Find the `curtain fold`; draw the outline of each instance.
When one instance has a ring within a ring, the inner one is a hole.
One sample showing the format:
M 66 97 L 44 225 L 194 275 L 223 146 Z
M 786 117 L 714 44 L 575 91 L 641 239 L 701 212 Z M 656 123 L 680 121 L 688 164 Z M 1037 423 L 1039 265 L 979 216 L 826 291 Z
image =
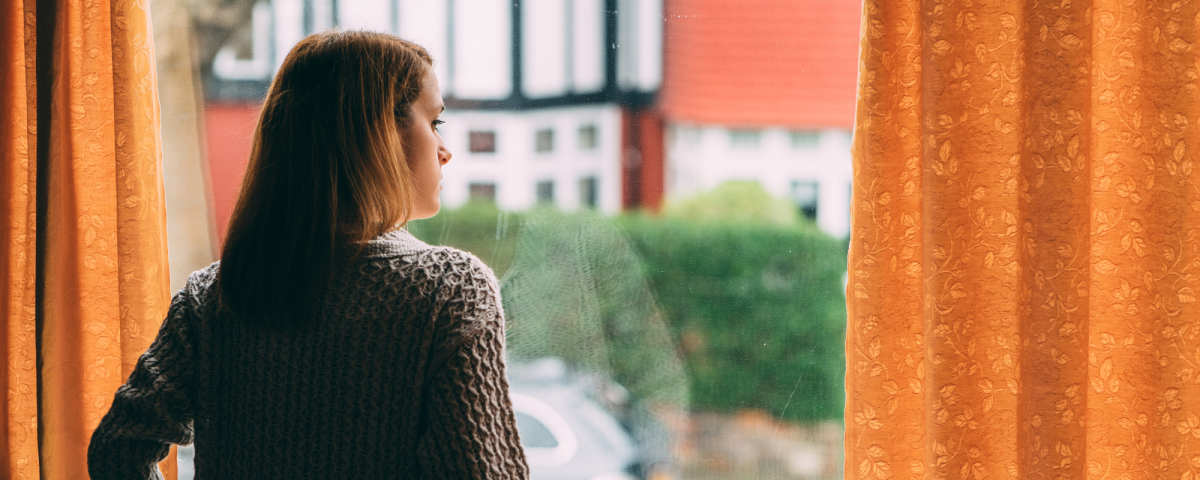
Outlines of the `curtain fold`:
M 5 267 L 0 292 L 0 307 L 7 327 L 3 336 L 6 403 L 0 478 L 87 479 L 86 450 L 92 432 L 141 354 L 150 345 L 170 301 L 160 148 L 158 101 L 149 13 L 146 1 L 39 2 L 28 0 L 3 3 L 2 89 L 4 160 L 0 175 L 4 234 L 0 239 L 0 254 Z M 35 68 L 49 68 L 49 93 L 38 98 Z M 172 456 L 162 467 L 174 478 Z M 52 42 L 52 50 L 37 50 L 37 42 Z M 52 28 L 36 29 L 39 22 L 52 22 Z M 42 118 L 35 120 L 39 107 L 50 118 Z M 53 32 L 52 38 L 37 38 L 37 33 Z
M 1200 478 L 1200 344 L 1196 302 L 1200 279 L 1200 192 L 1193 162 L 1199 150 L 1196 45 L 1200 9 L 1184 2 L 1057 1 L 1053 2 L 866 0 L 864 7 L 854 158 L 855 177 L 848 287 L 846 477 L 851 478 L 1066 478 L 1115 479 Z
M 33 63 L 36 52 L 34 1 L 10 1 L 0 6 L 0 113 L 0 191 L 0 231 L 4 232 L 0 242 L 0 317 L 5 322 L 0 338 L 0 357 L 5 368 L 0 373 L 0 390 L 6 391 L 5 408 L 0 423 L 0 478 L 37 478 L 39 465 L 37 451 L 37 389 L 35 319 L 36 279 L 36 97 L 36 73 Z

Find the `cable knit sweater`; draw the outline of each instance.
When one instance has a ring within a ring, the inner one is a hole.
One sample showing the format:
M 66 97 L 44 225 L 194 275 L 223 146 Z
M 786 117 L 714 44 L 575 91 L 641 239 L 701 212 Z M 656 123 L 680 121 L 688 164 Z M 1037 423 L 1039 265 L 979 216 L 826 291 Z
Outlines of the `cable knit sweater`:
M 214 282 L 219 264 L 191 274 L 185 287 L 176 295 L 155 341 L 139 360 L 127 383 L 118 389 L 111 408 L 94 433 L 87 455 L 92 480 L 160 478 L 155 464 L 167 455 L 170 444 L 196 443 L 196 480 L 368 478 L 525 479 L 529 473 L 518 437 L 504 369 L 504 321 L 495 274 L 476 257 L 456 249 L 426 245 L 402 229 L 372 239 L 356 262 L 335 277 L 313 322 L 297 330 L 273 334 L 252 329 L 217 312 Z

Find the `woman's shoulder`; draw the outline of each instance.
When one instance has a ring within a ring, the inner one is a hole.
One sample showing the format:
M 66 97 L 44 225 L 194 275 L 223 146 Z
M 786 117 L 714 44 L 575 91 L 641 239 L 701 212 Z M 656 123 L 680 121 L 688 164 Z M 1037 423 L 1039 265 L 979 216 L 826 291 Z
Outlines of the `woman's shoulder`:
M 195 302 L 205 303 L 209 299 L 215 286 L 220 264 L 219 260 L 212 263 L 206 267 L 193 272 L 189 275 L 184 287 L 178 294 L 183 295 Z
M 494 277 L 493 272 L 485 263 L 472 253 L 452 247 L 428 245 L 405 230 L 396 230 L 372 239 L 364 248 L 363 257 L 368 260 L 384 260 L 395 266 L 403 265 L 416 268 L 432 276 L 468 274 Z

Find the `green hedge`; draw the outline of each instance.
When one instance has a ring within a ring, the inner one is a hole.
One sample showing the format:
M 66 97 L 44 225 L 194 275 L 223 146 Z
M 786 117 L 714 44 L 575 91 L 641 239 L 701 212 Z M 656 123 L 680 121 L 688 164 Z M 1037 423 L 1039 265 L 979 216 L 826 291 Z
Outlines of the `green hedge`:
M 764 410 L 787 420 L 841 419 L 843 401 L 845 244 L 821 233 L 809 221 L 788 225 L 741 222 L 701 221 L 630 215 L 612 219 L 589 212 L 568 214 L 547 210 L 506 214 L 489 205 L 468 205 L 410 225 L 410 231 L 427 242 L 454 246 L 475 253 L 498 273 L 509 323 L 509 353 L 516 358 L 560 357 L 581 368 L 613 376 L 639 399 L 709 411 Z
M 841 419 L 843 411 L 845 308 L 843 286 L 846 258 L 845 244 L 826 235 L 807 222 L 786 226 L 736 222 L 702 222 L 634 216 L 620 219 L 646 266 L 645 272 L 668 319 L 686 361 L 691 387 L 691 402 L 696 408 L 719 411 L 756 408 L 788 420 Z

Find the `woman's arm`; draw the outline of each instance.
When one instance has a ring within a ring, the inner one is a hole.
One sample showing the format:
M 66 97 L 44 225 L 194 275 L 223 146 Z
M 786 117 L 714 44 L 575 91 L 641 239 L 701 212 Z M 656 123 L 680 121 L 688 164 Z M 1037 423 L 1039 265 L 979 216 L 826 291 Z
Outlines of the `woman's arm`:
M 140 358 L 128 381 L 118 389 L 111 407 L 94 432 L 88 450 L 88 467 L 91 480 L 108 480 L 161 479 L 156 464 L 168 455 L 170 444 L 189 444 L 193 437 L 193 408 L 190 388 L 193 376 L 191 358 L 192 348 L 188 331 L 189 317 L 185 289 L 174 297 L 167 316 L 151 346 Z
M 425 399 L 426 429 L 417 447 L 422 478 L 489 479 L 527 479 L 529 475 L 524 453 L 519 440 L 504 366 L 504 319 L 499 300 L 499 291 L 494 275 L 482 262 L 472 256 L 467 256 L 469 267 L 459 278 L 460 284 L 448 289 L 452 293 L 439 319 L 450 330 L 446 353 L 435 360 Z

